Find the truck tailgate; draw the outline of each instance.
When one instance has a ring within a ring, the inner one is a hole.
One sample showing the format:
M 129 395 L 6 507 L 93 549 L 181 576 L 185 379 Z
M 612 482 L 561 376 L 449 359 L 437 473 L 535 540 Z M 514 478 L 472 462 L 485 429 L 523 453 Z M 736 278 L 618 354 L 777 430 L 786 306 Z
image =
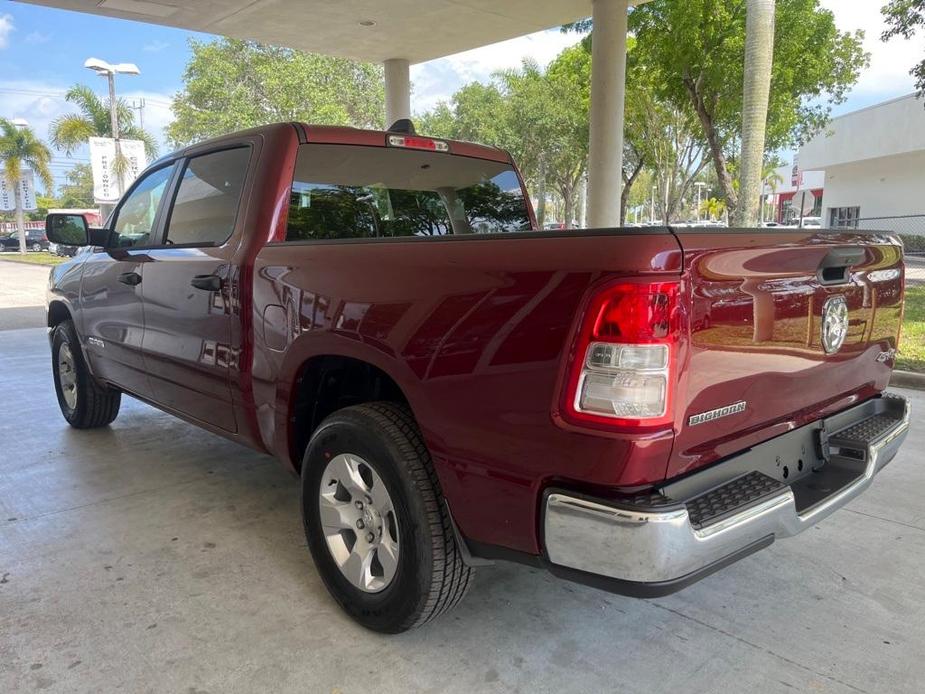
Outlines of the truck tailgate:
M 684 274 L 689 294 L 689 332 L 682 358 L 675 415 L 676 439 L 666 472 L 668 479 L 687 473 L 876 394 L 888 385 L 902 318 L 903 267 L 901 246 L 891 236 L 810 232 L 806 230 L 771 232 L 754 230 L 715 232 L 675 229 L 684 254 Z M 823 345 L 823 313 L 829 316 L 829 337 Z M 840 328 L 847 328 L 842 343 L 834 350 Z

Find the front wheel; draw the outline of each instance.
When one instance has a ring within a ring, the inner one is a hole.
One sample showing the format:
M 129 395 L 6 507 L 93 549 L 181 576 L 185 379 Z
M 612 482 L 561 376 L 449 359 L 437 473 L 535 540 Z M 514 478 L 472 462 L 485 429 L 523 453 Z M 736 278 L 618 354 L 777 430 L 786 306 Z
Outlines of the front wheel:
M 302 463 L 302 510 L 306 536 L 319 573 L 333 597 L 352 618 L 369 629 L 394 634 L 424 624 L 456 605 L 466 593 L 473 571 L 464 563 L 426 446 L 410 412 L 402 406 L 384 402 L 349 407 L 330 415 L 313 435 Z
M 94 428 L 108 425 L 115 419 L 119 411 L 122 393 L 97 382 L 87 368 L 73 322 L 69 320 L 61 323 L 55 327 L 52 339 L 52 363 L 55 388 L 60 409 L 68 423 L 75 428 Z

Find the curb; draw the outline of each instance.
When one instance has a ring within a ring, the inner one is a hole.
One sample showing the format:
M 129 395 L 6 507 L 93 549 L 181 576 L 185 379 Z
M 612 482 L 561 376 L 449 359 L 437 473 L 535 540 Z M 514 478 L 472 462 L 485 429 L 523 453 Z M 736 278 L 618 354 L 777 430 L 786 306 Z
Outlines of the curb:
M 896 387 L 901 387 L 925 390 L 925 373 L 921 373 L 899 370 L 894 370 L 890 381 L 890 385 Z

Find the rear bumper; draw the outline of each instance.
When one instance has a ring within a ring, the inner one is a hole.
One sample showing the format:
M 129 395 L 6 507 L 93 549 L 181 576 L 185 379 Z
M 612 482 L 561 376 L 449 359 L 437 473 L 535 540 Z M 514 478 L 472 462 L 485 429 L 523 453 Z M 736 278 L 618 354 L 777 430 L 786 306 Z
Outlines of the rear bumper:
M 905 398 L 887 394 L 778 437 L 683 480 L 669 483 L 643 503 L 615 503 L 555 489 L 546 492 L 542 527 L 545 554 L 553 573 L 620 593 L 644 596 L 669 594 L 781 538 L 795 535 L 815 524 L 863 492 L 877 474 L 895 455 L 908 432 L 910 412 Z

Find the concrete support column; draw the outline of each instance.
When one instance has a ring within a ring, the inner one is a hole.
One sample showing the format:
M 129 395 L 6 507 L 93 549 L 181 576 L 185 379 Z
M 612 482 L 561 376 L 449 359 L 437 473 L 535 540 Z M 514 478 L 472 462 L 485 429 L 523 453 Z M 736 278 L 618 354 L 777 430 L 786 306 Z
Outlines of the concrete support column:
M 386 116 L 385 128 L 389 127 L 397 120 L 411 118 L 410 97 L 410 67 L 408 59 L 389 59 L 384 61 Z
M 593 25 L 588 188 L 588 226 L 593 227 L 619 226 L 622 181 L 623 137 L 628 0 L 592 0 Z

